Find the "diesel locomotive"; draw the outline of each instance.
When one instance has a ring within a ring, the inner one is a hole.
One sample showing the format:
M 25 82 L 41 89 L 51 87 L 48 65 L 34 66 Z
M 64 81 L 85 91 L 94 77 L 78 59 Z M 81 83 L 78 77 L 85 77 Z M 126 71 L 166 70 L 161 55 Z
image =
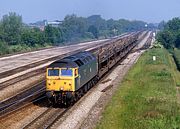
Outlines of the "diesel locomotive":
M 51 103 L 56 104 L 63 104 L 68 105 L 72 104 L 76 101 L 87 92 L 90 88 L 96 84 L 101 77 L 129 52 L 136 46 L 139 35 L 143 33 L 141 32 L 135 32 L 133 33 L 127 34 L 119 38 L 115 39 L 110 42 L 104 44 L 98 48 L 93 49 L 88 51 L 84 51 L 64 58 L 56 61 L 51 64 L 47 67 L 46 78 L 46 95 Z
M 94 55 L 89 52 L 81 52 L 74 55 L 65 58 L 61 60 L 56 61 L 50 65 L 49 66 L 48 65 L 46 79 L 47 77 L 46 86 L 46 94 L 49 99 L 52 103 L 69 104 L 74 102 L 72 101 L 77 101 L 74 99 L 76 99 L 82 96 L 84 92 L 86 92 L 90 89 L 93 84 L 88 84 L 89 81 L 97 81 L 98 67 L 98 63 L 97 59 Z

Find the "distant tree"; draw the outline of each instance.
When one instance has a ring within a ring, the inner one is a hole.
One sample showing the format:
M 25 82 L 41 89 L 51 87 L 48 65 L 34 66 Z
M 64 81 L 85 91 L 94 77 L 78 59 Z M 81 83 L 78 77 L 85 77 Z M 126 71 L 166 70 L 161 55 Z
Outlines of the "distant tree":
M 60 28 L 53 27 L 49 25 L 45 27 L 45 31 L 44 31 L 46 39 L 46 42 L 51 43 L 54 45 L 58 44 L 56 43 L 61 43 L 63 41 L 62 36 L 62 34 Z
M 6 54 L 9 53 L 9 49 L 7 48 L 9 48 L 7 43 L 2 41 L 0 41 L 0 55 Z
M 126 32 L 141 30 L 145 29 L 144 26 L 145 22 L 139 21 L 131 21 L 123 19 L 117 20 L 112 20 L 114 19 L 107 20 L 103 19 L 100 15 L 93 15 L 89 17 L 85 18 L 83 17 L 79 17 L 73 14 L 74 15 L 67 15 L 62 22 L 58 27 L 54 27 L 49 25 L 45 27 L 44 31 L 43 31 L 38 28 L 32 28 L 32 26 L 42 26 L 46 25 L 44 21 L 39 21 L 35 23 L 30 24 L 31 26 L 27 25 L 22 22 L 22 18 L 21 16 L 13 12 L 6 15 L 4 15 L 0 22 L 0 54 L 4 53 L 15 52 L 23 50 L 30 50 L 30 49 L 38 47 L 42 47 L 49 44 L 52 45 L 59 45 L 59 43 L 72 42 L 84 41 L 86 40 L 111 37 Z M 176 38 L 174 38 L 175 44 L 175 46 L 179 46 L 179 41 L 178 39 L 179 35 L 178 33 Z M 172 23 L 172 26 L 169 22 L 169 27 L 171 28 L 174 23 Z M 179 22 L 176 19 L 172 22 Z M 178 28 L 178 26 L 173 26 L 173 28 Z M 169 39 L 165 39 L 161 38 L 161 39 L 166 41 Z M 9 47 L 11 49 L 5 49 L 5 47 Z M 174 33 L 170 31 L 171 34 L 174 36 Z M 169 33 L 165 34 L 163 35 L 168 35 Z
M 145 29 L 145 25 L 148 24 L 142 21 L 133 20 L 135 21 L 131 21 L 130 24 L 131 27 L 127 27 L 130 28 L 130 31 L 141 30 Z
M 180 48 L 180 29 L 179 29 L 176 35 L 175 43 L 175 47 Z
M 22 43 L 27 45 L 31 47 L 36 47 L 34 46 L 39 45 L 43 46 L 46 42 L 46 38 L 44 32 L 42 32 L 37 28 L 30 29 L 24 28 L 26 29 L 23 29 L 21 36 Z
M 157 38 L 157 40 L 163 44 L 165 48 L 169 49 L 174 47 L 173 40 L 174 42 L 174 37 L 172 33 L 170 31 L 166 30 L 160 33 L 158 33 Z
M 3 41 L 4 37 L 4 34 L 2 30 L 2 23 L 0 21 L 0 41 Z
M 8 43 L 10 45 L 20 44 L 21 40 L 21 32 L 23 23 L 22 22 L 22 17 L 18 15 L 15 13 L 12 12 L 7 15 L 4 15 L 1 22 L 2 26 L 3 35 L 2 39 Z
M 88 32 L 91 32 L 96 39 L 98 39 L 98 29 L 93 25 L 91 25 L 90 27 L 89 25 Z
M 107 20 L 107 25 L 108 35 L 112 37 L 113 36 L 118 35 L 122 33 L 122 25 L 120 24 L 119 23 L 117 20 L 116 20 L 111 19 Z
M 107 24 L 105 19 L 102 19 L 100 15 L 93 15 L 89 17 L 88 16 L 87 21 L 89 26 L 94 26 L 95 29 L 96 27 L 98 34 L 99 35 L 95 35 L 97 39 L 99 36 L 104 36 L 100 34 L 107 34 L 105 33 L 101 33 L 106 30 L 107 30 Z
M 167 49 L 176 47 L 180 48 L 180 19 L 178 18 L 173 18 L 173 19 L 168 21 L 164 26 L 164 29 L 158 33 L 157 38 L 157 40 L 163 44 L 166 49 L 167 47 Z
M 35 43 L 33 38 L 34 38 L 32 34 L 33 33 L 32 30 L 28 29 L 23 29 L 21 37 L 22 39 L 22 43 L 28 45 L 29 46 L 33 46 Z
M 172 20 L 168 21 L 165 27 L 165 29 L 167 29 L 171 31 L 171 32 L 175 32 L 179 30 L 180 28 L 180 19 L 178 18 L 173 18 Z
M 73 14 L 74 15 L 67 15 L 64 20 L 62 24 L 61 26 L 60 24 L 60 27 L 63 32 L 62 31 L 64 39 L 66 41 L 73 41 L 78 40 L 83 37 L 85 33 L 86 33 L 88 28 L 86 19 L 81 17 L 77 17 L 77 16 Z
M 158 25 L 158 29 L 161 30 L 163 30 L 166 24 L 166 22 L 165 21 L 161 21 Z

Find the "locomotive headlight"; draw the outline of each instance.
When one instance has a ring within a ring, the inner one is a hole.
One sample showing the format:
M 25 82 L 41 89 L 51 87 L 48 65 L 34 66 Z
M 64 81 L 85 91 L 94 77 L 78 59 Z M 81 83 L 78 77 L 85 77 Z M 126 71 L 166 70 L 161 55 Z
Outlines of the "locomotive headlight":
M 47 80 L 47 85 L 50 86 L 51 85 L 51 81 L 49 80 Z
M 61 87 L 60 90 L 63 90 L 63 87 Z

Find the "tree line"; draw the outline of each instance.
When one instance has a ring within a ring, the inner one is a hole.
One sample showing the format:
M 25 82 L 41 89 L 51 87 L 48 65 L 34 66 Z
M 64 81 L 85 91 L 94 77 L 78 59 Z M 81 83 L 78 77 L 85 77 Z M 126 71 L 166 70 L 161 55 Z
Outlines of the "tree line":
M 79 17 L 73 14 L 74 15 L 67 15 L 62 22 L 58 27 L 54 27 L 50 25 L 45 26 L 44 31 L 43 31 L 38 28 L 32 28 L 30 27 L 22 21 L 22 16 L 19 15 L 13 12 L 10 13 L 6 15 L 4 15 L 0 21 L 0 55 L 10 53 L 22 51 L 27 51 L 36 48 L 44 47 L 49 46 L 53 46 L 63 44 L 70 42 L 70 43 L 89 40 L 96 39 L 106 38 L 118 35 L 125 32 L 128 32 L 146 29 L 148 28 L 144 26 L 146 23 L 142 21 L 131 21 L 123 19 L 117 20 L 110 19 L 108 20 L 103 19 L 100 15 L 93 15 L 89 17 L 85 18 L 83 17 Z
M 165 48 L 169 49 L 180 48 L 180 18 L 173 18 L 173 19 L 168 21 L 167 23 L 163 22 L 162 21 L 159 25 L 160 31 L 157 35 L 157 37 L 156 37 L 159 42 L 163 44 Z

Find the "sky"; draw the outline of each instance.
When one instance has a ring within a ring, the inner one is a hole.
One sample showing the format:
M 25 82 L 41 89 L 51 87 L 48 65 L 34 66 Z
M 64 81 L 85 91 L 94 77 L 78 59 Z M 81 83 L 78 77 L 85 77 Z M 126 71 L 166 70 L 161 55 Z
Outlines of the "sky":
M 3 15 L 10 13 L 8 12 L 15 12 L 23 17 L 23 21 L 26 23 L 36 22 L 37 21 L 46 19 L 50 21 L 55 20 L 63 20 L 66 15 L 69 14 L 75 14 L 78 16 L 88 17 L 88 16 L 96 14 L 97 15 L 101 15 L 103 18 L 108 19 L 112 18 L 115 19 L 120 19 L 122 18 L 130 20 L 142 20 L 149 23 L 157 23 L 163 20 L 167 21 L 168 20 L 172 19 L 174 17 L 179 17 L 180 15 L 180 0 L 0 0 L 0 17 L 1 19 Z

